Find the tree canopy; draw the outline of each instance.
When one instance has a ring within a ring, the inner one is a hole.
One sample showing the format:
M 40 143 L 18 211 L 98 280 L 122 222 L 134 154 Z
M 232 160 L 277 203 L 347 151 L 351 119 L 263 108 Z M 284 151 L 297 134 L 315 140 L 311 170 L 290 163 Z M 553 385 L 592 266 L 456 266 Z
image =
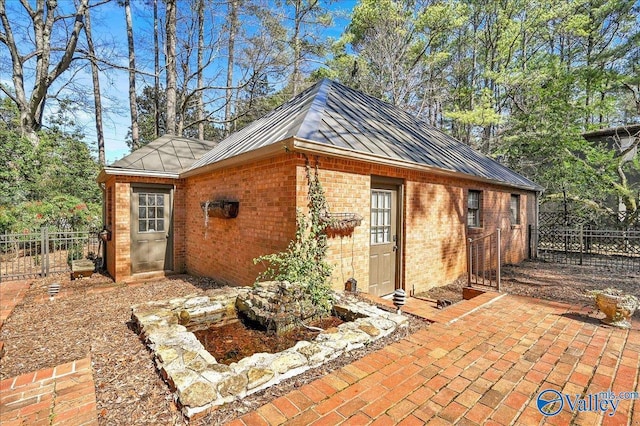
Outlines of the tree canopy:
M 640 122 L 640 5 L 634 0 L 358 0 L 352 10 L 343 10 L 343 3 L 329 0 L 258 0 L 116 1 L 72 0 L 0 2 L 0 67 L 12 80 L 0 82 L 3 99 L 3 143 L 0 152 L 8 167 L 0 172 L 3 205 L 68 193 L 92 203 L 97 196 L 83 184 L 96 169 L 91 153 L 78 144 L 83 139 L 69 130 L 69 123 L 56 124 L 56 117 L 90 113 L 99 116 L 127 115 L 131 121 L 129 147 L 136 148 L 165 133 L 218 140 L 252 121 L 322 77 L 328 77 L 392 103 L 514 169 L 547 188 L 544 196 L 552 198 L 561 193 L 603 208 L 612 197 L 621 199 L 630 211 L 638 215 L 638 182 L 626 178 L 638 172 L 638 159 L 629 161 L 622 153 L 586 140 L 583 132 Z M 100 31 L 99 23 L 121 19 L 121 30 Z M 113 90 L 117 75 L 128 81 L 128 90 Z M 114 98 L 114 93 L 128 93 L 129 102 Z M 70 161 L 85 165 L 73 171 Z M 84 78 L 91 71 L 93 86 Z M 95 106 L 86 101 L 94 94 Z

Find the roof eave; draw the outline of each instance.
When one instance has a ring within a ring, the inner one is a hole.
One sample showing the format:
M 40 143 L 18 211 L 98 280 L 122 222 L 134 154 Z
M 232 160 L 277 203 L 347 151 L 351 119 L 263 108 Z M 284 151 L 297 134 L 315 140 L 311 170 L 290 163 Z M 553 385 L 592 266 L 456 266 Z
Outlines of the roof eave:
M 412 170 L 427 172 L 437 175 L 472 180 L 529 191 L 541 192 L 545 189 L 539 186 L 534 186 L 520 185 L 512 183 L 444 169 L 436 167 L 404 160 L 395 159 L 387 157 L 328 145 L 304 139 L 296 138 L 291 149 L 294 151 L 310 153 L 318 153 L 334 157 L 344 158 L 380 164 Z
M 186 178 L 228 167 L 245 164 L 249 162 L 267 158 L 292 150 L 293 144 L 293 138 L 288 138 L 278 142 L 259 148 L 228 158 L 205 165 L 195 169 L 185 171 L 178 176 L 181 178 Z
M 588 132 L 582 133 L 583 138 L 587 140 L 591 140 L 598 139 L 604 137 L 616 136 L 621 137 L 631 137 L 636 136 L 637 133 L 640 132 L 640 124 L 630 124 L 626 125 L 602 129 Z
M 177 179 L 180 177 L 179 173 L 173 173 L 161 171 L 155 171 L 135 169 L 131 169 L 108 167 L 104 167 L 100 173 L 97 179 L 98 182 L 102 182 L 107 179 L 107 176 L 114 175 L 130 176 L 145 177 L 151 177 L 173 179 Z

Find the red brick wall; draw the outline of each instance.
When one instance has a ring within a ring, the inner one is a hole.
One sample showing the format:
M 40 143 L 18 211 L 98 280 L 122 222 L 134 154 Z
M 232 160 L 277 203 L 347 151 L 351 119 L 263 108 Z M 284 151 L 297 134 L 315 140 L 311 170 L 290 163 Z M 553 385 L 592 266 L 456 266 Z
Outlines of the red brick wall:
M 330 238 L 327 256 L 327 262 L 334 266 L 332 281 L 333 288 L 337 290 L 344 290 L 344 283 L 351 277 L 357 278 L 359 289 L 364 284 L 368 285 L 369 263 L 369 215 L 371 179 L 364 162 L 338 161 L 327 158 L 318 159 L 314 157 L 311 161 L 313 174 L 315 171 L 316 159 L 319 165 L 318 174 L 320 182 L 324 189 L 330 213 L 356 213 L 361 215 L 364 219 L 361 225 L 355 228 L 351 236 Z M 299 209 L 308 213 L 308 185 L 304 158 L 299 157 L 297 168 L 297 184 L 298 190 L 297 204 Z
M 424 291 L 432 287 L 446 284 L 466 273 L 466 240 L 493 232 L 499 225 L 502 231 L 503 263 L 518 263 L 527 256 L 527 224 L 535 219 L 535 197 L 534 193 L 456 178 L 438 176 L 424 172 L 410 171 L 400 168 L 325 157 L 313 157 L 312 164 L 318 164 L 320 181 L 324 188 L 331 212 L 356 212 L 364 217 L 362 225 L 356 228 L 352 237 L 336 237 L 329 240 L 328 261 L 334 266 L 333 287 L 338 290 L 343 289 L 345 281 L 353 275 L 358 282 L 358 287 L 364 291 L 368 289 L 369 262 L 370 202 L 371 176 L 378 176 L 402 179 L 404 183 L 403 203 L 404 237 L 401 242 L 404 255 L 401 280 L 406 290 Z M 467 226 L 467 205 L 466 194 L 469 189 L 482 190 L 482 228 L 470 230 Z M 307 185 L 304 164 L 300 158 L 298 165 L 298 207 L 306 207 Z M 521 225 L 512 227 L 510 221 L 510 194 L 521 194 Z
M 253 259 L 259 256 L 284 250 L 295 234 L 295 198 L 296 180 L 295 157 L 289 154 L 283 154 L 276 157 L 241 166 L 227 168 L 202 175 L 186 178 L 186 271 L 191 274 L 210 277 L 235 285 L 252 285 L 258 273 L 264 269 L 261 265 L 253 265 Z M 222 199 L 239 201 L 239 213 L 236 219 L 209 218 L 206 225 L 201 203 L 210 200 L 214 201 Z
M 356 161 L 315 156 L 311 158 L 312 166 L 318 165 L 320 181 L 325 190 L 330 211 L 358 213 L 365 219 L 352 236 L 330 238 L 328 260 L 334 267 L 332 282 L 335 289 L 343 289 L 345 281 L 351 277 L 357 278 L 359 290 L 367 291 L 369 271 L 370 193 L 372 175 L 396 178 L 404 181 L 402 250 L 404 254 L 401 281 L 407 290 L 423 291 L 435 286 L 446 284 L 466 273 L 466 239 L 493 232 L 497 226 L 501 226 L 503 239 L 503 259 L 505 263 L 517 263 L 527 256 L 527 224 L 535 220 L 535 196 L 533 192 L 518 191 L 496 185 L 482 184 L 470 180 L 438 176 L 428 173 Z M 174 265 L 176 270 L 209 277 L 234 285 L 251 285 L 264 266 L 253 264 L 253 259 L 259 256 L 284 250 L 295 234 L 295 207 L 307 211 L 307 185 L 304 155 L 284 154 L 241 166 L 230 167 L 172 182 L 176 185 L 174 204 Z M 130 276 L 130 186 L 136 182 L 168 183 L 168 180 L 120 177 L 108 179 L 107 186 L 114 185 L 116 197 L 115 222 L 112 242 L 107 245 L 109 272 L 118 280 Z M 240 201 L 239 214 L 235 219 L 210 218 L 205 222 L 201 202 L 222 199 Z M 482 190 L 482 229 L 469 229 L 466 225 L 467 208 L 466 194 L 469 189 Z M 521 194 L 521 225 L 512 227 L 510 221 L 510 194 Z

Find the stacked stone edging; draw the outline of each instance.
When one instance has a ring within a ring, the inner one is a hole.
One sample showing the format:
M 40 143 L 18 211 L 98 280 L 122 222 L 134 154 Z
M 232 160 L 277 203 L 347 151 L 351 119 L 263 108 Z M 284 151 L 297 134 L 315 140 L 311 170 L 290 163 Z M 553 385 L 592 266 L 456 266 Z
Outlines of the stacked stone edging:
M 342 315 L 356 319 L 319 334 L 314 341 L 300 341 L 294 347 L 275 354 L 257 353 L 230 365 L 219 364 L 188 329 L 207 325 L 217 321 L 232 321 L 236 315 L 235 305 L 238 295 L 245 295 L 252 289 L 247 287 L 237 287 L 208 291 L 205 296 L 189 296 L 161 302 L 153 302 L 132 306 L 132 319 L 138 327 L 141 337 L 154 353 L 156 366 L 175 393 L 175 397 L 187 418 L 261 390 L 336 358 L 345 353 L 362 347 L 393 332 L 399 327 L 405 327 L 408 323 L 406 318 L 343 295 L 335 295 L 334 309 Z

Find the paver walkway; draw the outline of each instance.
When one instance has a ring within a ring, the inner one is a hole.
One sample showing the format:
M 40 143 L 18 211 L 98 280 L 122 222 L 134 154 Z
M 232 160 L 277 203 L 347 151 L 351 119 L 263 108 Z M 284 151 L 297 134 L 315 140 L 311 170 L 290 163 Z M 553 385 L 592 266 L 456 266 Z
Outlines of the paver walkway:
M 636 322 L 633 330 L 620 330 L 606 326 L 572 306 L 529 298 L 507 295 L 469 310 L 461 319 L 449 318 L 449 308 L 431 318 L 437 322 L 425 329 L 287 394 L 232 422 L 231 426 L 252 425 L 366 424 L 381 425 L 443 424 L 470 425 L 635 425 L 640 424 L 640 400 L 620 400 L 615 415 L 573 410 L 566 401 L 557 416 L 545 417 L 537 410 L 536 402 L 539 392 L 549 389 L 572 395 L 571 401 L 604 391 L 637 392 L 640 368 L 640 331 Z M 456 306 L 460 308 L 483 300 L 477 298 Z
M 80 360 L 43 370 L 0 381 L 0 422 L 3 426 L 24 425 L 58 425 L 62 426 L 97 425 L 95 389 L 91 368 L 90 357 Z

